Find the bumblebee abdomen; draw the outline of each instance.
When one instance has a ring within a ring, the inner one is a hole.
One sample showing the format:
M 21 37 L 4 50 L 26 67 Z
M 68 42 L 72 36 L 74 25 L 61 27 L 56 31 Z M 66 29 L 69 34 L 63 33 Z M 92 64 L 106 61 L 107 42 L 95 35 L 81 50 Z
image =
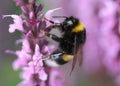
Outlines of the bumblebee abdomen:
M 76 41 L 80 44 L 84 44 L 86 39 L 86 30 L 85 29 L 77 33 L 76 34 Z
M 53 64 L 51 63 L 54 63 L 53 67 L 54 66 L 58 65 L 56 66 L 61 65 L 68 63 L 71 59 L 72 60 L 73 59 L 73 55 L 71 54 L 67 54 L 60 51 L 55 51 L 54 54 L 53 52 L 51 56 L 50 54 L 50 58 L 52 58 L 46 61 L 48 63 L 52 62 L 50 63 L 52 64 L 48 64 L 51 65 Z
M 56 60 L 57 64 L 62 65 L 67 63 L 73 59 L 73 55 L 65 54 L 62 55 L 62 56 L 57 59 Z
M 74 40 L 72 39 L 75 39 L 71 37 L 71 38 L 66 37 L 64 36 L 59 44 L 60 49 L 64 51 L 65 53 L 70 54 L 75 54 L 73 53 L 74 51 Z

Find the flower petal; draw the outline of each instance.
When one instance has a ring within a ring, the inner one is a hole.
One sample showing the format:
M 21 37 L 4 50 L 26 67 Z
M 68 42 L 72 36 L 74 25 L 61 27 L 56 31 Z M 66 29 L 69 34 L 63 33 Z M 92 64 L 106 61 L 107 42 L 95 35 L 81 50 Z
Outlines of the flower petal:
M 47 76 L 48 76 L 43 69 L 41 70 L 40 70 L 39 74 L 39 78 L 44 81 L 47 80 Z
M 8 17 L 12 17 L 14 22 L 14 23 L 9 25 L 9 32 L 12 33 L 17 29 L 18 30 L 23 32 L 24 30 L 23 26 L 23 22 L 20 16 L 16 15 L 3 15 L 3 18 Z

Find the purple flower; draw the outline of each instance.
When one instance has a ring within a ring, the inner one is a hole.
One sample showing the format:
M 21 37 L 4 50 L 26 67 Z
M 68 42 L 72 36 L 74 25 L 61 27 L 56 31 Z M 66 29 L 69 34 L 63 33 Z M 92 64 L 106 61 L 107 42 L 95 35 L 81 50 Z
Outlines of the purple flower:
M 22 81 L 16 86 L 57 86 L 55 85 L 63 86 L 64 79 L 62 74 L 61 74 L 59 70 L 57 70 L 57 71 L 45 64 L 44 60 L 50 59 L 49 56 L 50 54 L 51 56 L 52 52 L 56 50 L 56 46 L 51 43 L 45 36 L 47 35 L 45 34 L 50 32 L 52 28 L 48 26 L 52 25 L 46 21 L 45 18 L 47 18 L 54 21 L 58 22 L 60 21 L 52 19 L 52 17 L 53 13 L 62 8 L 57 8 L 46 12 L 45 16 L 43 16 L 42 12 L 43 6 L 42 4 L 38 5 L 36 5 L 36 0 L 14 0 L 18 6 L 20 6 L 22 13 L 20 16 L 16 15 L 5 15 L 2 17 L 12 17 L 14 22 L 13 24 L 10 24 L 9 28 L 9 32 L 12 33 L 16 31 L 14 30 L 18 30 L 22 35 L 22 39 L 17 40 L 16 43 L 17 44 L 22 43 L 22 47 L 21 50 L 14 51 L 10 50 L 8 50 L 5 52 L 13 54 L 17 56 L 17 59 L 13 62 L 13 66 L 14 70 L 16 70 L 21 69 L 22 71 L 20 75 L 20 76 L 22 79 Z M 61 78 L 61 80 L 57 80 L 56 76 Z M 52 73 L 53 71 L 54 73 L 54 74 Z M 53 82 L 54 84 L 52 84 Z M 55 80 L 55 83 L 54 82 Z
M 100 41 L 101 46 L 104 50 L 105 54 L 104 61 L 103 61 L 105 65 L 108 70 L 108 72 L 112 74 L 112 75 L 116 74 L 120 72 L 120 68 L 119 67 L 120 63 L 118 58 L 119 58 L 118 54 L 120 50 L 120 46 L 119 43 L 120 41 L 118 36 L 115 32 L 115 29 L 119 29 L 115 27 L 117 23 L 117 19 L 116 17 L 118 4 L 116 2 L 112 1 L 108 1 L 106 2 L 104 1 L 103 3 L 105 7 L 100 10 L 100 17 L 102 21 L 101 24 L 101 43 Z M 107 27 L 104 27 L 105 26 Z

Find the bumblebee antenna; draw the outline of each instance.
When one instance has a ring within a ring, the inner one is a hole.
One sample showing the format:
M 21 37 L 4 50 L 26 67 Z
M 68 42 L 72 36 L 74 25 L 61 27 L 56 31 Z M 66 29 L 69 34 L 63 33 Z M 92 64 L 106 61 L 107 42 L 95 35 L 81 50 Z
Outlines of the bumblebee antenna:
M 54 18 L 68 18 L 65 16 L 51 16 Z

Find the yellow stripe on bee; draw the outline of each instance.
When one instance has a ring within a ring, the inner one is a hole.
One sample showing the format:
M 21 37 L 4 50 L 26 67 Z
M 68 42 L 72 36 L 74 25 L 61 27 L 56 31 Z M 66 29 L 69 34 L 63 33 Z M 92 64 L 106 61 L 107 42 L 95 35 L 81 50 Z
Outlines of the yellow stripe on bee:
M 84 26 L 82 23 L 80 23 L 71 31 L 76 33 L 82 31 L 83 31 L 85 27 Z
M 74 56 L 72 55 L 64 54 L 62 57 L 62 58 L 64 61 L 68 61 L 72 60 Z

